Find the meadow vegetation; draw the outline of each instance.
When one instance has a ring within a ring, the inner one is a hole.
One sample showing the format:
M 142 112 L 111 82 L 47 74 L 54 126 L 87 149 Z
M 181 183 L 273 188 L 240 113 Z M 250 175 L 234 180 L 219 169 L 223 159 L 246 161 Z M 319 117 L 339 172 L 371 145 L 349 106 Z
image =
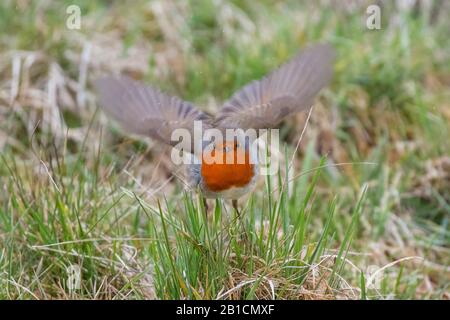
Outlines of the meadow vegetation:
M 418 1 L 413 7 L 401 6 L 402 1 L 381 1 L 382 30 L 367 30 L 365 22 L 368 2 L 250 1 L 203 0 L 182 1 L 93 1 L 83 0 L 47 1 L 8 0 L 0 2 L 0 299 L 138 299 L 424 299 L 449 298 L 450 268 L 450 37 L 449 2 Z M 126 136 L 106 118 L 98 106 L 92 81 L 105 74 L 126 74 L 177 95 L 213 114 L 236 89 L 274 68 L 306 46 L 316 42 L 331 42 L 337 53 L 333 83 L 318 98 L 310 115 L 302 113 L 283 122 L 281 130 L 283 144 L 279 174 L 262 178 L 255 192 L 239 201 L 243 214 L 238 218 L 227 201 L 210 201 L 207 214 L 199 195 L 184 187 L 183 170 L 170 162 L 170 149 L 152 140 Z M 81 30 L 66 28 L 66 7 L 76 2 L 82 11 Z M 81 276 L 80 290 L 68 289 L 68 267 L 80 266 Z

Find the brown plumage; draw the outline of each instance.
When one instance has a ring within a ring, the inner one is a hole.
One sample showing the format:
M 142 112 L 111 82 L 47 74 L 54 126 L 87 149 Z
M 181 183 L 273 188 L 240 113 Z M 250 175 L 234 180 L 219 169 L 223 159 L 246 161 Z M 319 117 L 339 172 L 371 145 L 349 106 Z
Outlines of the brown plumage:
M 202 120 L 204 126 L 222 129 L 228 128 L 255 129 L 275 127 L 285 116 L 311 108 L 316 94 L 331 81 L 334 51 L 328 44 L 318 44 L 306 49 L 262 79 L 253 81 L 234 94 L 223 106 L 215 118 L 195 108 L 193 104 L 168 95 L 150 86 L 145 85 L 126 77 L 108 77 L 98 80 L 96 85 L 100 95 L 100 103 L 104 110 L 128 132 L 149 136 L 167 144 L 174 145 L 178 142 L 171 141 L 171 133 L 178 128 L 185 128 L 193 135 L 194 121 Z M 229 163 L 221 164 L 207 164 L 193 165 L 189 170 L 191 178 L 207 197 L 220 197 L 236 199 L 250 190 L 255 181 L 256 168 L 247 161 L 242 164 Z M 231 150 L 245 154 L 246 159 L 250 158 L 249 149 L 238 146 L 233 143 Z M 231 142 L 224 141 L 224 144 L 216 146 L 215 151 L 227 157 L 222 147 Z M 200 159 L 204 158 L 203 150 L 197 155 Z

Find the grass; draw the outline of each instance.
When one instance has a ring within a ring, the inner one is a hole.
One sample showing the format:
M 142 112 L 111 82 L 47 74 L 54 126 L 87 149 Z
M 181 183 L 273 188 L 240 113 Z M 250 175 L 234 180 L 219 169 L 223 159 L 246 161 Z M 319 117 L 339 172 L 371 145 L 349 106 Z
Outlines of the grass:
M 450 200 L 449 119 L 450 78 L 448 22 L 441 14 L 431 20 L 432 8 L 401 9 L 385 2 L 382 11 L 382 30 L 366 30 L 362 21 L 366 6 L 362 3 L 350 9 L 331 3 L 324 7 L 295 1 L 253 2 L 203 1 L 182 2 L 168 1 L 137 2 L 132 6 L 106 2 L 75 1 L 83 11 L 81 31 L 65 29 L 65 2 L 1 2 L 0 11 L 0 101 L 0 299 L 137 299 L 269 299 L 432 299 L 449 297 L 449 227 Z M 213 112 L 234 90 L 278 65 L 306 44 L 318 41 L 330 41 L 338 52 L 333 83 L 316 102 L 298 151 L 295 147 L 306 123 L 304 114 L 284 121 L 281 132 L 285 153 L 280 156 L 280 173 L 261 180 L 255 192 L 239 202 L 243 212 L 238 218 L 227 201 L 210 201 L 207 214 L 198 194 L 186 190 L 178 177 L 182 172 L 168 160 L 168 150 L 152 141 L 126 138 L 107 122 L 97 105 L 90 82 L 102 74 L 120 72 L 158 85 Z M 80 290 L 68 288 L 68 267 L 76 265 L 81 268 Z

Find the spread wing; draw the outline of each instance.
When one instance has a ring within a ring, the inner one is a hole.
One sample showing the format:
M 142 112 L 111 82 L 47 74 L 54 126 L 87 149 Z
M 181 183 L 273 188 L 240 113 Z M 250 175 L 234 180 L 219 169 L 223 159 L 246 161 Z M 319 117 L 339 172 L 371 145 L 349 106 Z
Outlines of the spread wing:
M 176 145 L 177 141 L 171 141 L 172 132 L 176 129 L 181 128 L 187 129 L 193 138 L 194 121 L 199 120 L 208 121 L 209 116 L 197 109 L 190 103 L 173 96 L 170 96 L 150 86 L 144 85 L 127 77 L 105 77 L 96 81 L 96 88 L 100 95 L 100 104 L 107 114 L 116 120 L 127 132 L 137 134 L 149 136 L 160 141 L 170 145 Z
M 314 98 L 320 90 L 328 84 L 332 77 L 334 54 L 334 50 L 327 44 L 318 44 L 305 50 L 261 80 L 253 81 L 234 94 L 223 106 L 216 118 L 215 125 L 224 128 L 239 128 L 246 129 L 271 128 L 278 124 L 287 115 L 304 110 L 312 106 Z

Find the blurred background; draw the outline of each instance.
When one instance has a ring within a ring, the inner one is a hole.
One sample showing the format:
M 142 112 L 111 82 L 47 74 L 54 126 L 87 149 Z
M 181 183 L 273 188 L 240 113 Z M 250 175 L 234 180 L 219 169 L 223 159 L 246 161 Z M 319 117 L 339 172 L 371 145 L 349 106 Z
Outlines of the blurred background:
M 170 204 L 179 201 L 183 185 L 172 172 L 179 172 L 170 161 L 170 150 L 149 139 L 136 139 L 125 135 L 108 121 L 98 106 L 92 84 L 95 79 L 104 74 L 124 74 L 154 85 L 193 103 L 213 114 L 234 91 L 254 79 L 258 79 L 313 42 L 329 42 L 336 48 L 337 56 L 333 82 L 316 101 L 308 126 L 295 159 L 293 177 L 318 166 L 322 156 L 327 162 L 315 189 L 315 197 L 323 206 L 336 197 L 339 215 L 334 226 L 337 240 L 342 239 L 362 186 L 369 186 L 358 230 L 352 241 L 353 263 L 360 267 L 376 265 L 391 273 L 374 295 L 384 298 L 449 298 L 450 134 L 450 2 L 418 0 L 388 1 L 232 1 L 218 0 L 166 1 L 45 1 L 8 0 L 0 2 L 0 211 L 0 298 L 69 298 L 61 279 L 70 261 L 82 264 L 88 283 L 79 296 L 87 298 L 168 298 L 148 269 L 147 239 L 150 221 L 137 212 L 131 190 L 151 204 L 165 198 Z M 283 122 L 280 135 L 290 151 L 294 149 L 304 127 L 307 115 L 300 114 Z M 311 217 L 311 238 L 323 228 L 324 212 L 319 205 Z M 380 29 L 368 28 L 368 5 L 380 7 Z M 303 197 L 311 176 L 301 174 L 296 195 Z M 350 286 L 360 287 L 360 275 L 349 272 L 347 279 Z M 315 294 L 288 298 L 323 298 L 328 296 L 317 287 Z

